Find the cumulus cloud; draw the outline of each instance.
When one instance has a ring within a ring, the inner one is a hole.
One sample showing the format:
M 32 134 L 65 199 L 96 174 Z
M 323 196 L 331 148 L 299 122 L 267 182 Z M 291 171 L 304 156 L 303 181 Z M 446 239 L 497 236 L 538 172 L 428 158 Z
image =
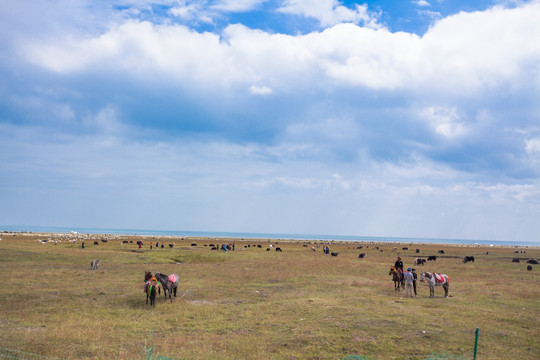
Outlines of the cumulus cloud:
M 353 9 L 343 6 L 341 2 L 337 0 L 312 0 L 308 1 L 290 0 L 286 0 L 278 11 L 289 14 L 293 14 L 316 19 L 324 27 L 330 26 L 344 22 L 349 22 L 357 24 L 362 24 L 366 27 L 375 29 L 384 27 L 379 22 L 379 14 L 374 12 L 369 11 L 366 4 L 362 5 L 356 4 Z
M 315 81 L 321 83 L 328 81 L 377 89 L 400 89 L 420 87 L 445 92 L 478 92 L 485 88 L 509 84 L 515 90 L 531 84 L 538 87 L 539 78 L 530 75 L 538 70 L 533 66 L 539 54 L 540 32 L 535 20 L 540 16 L 540 3 L 534 3 L 520 8 L 506 9 L 498 7 L 481 13 L 463 13 L 439 21 L 422 37 L 406 33 L 392 33 L 385 29 L 374 30 L 352 24 L 339 24 L 320 32 L 299 36 L 272 34 L 238 25 L 231 25 L 224 30 L 222 36 L 208 32 L 200 33 L 178 25 L 154 25 L 148 22 L 130 21 L 114 27 L 97 37 L 79 39 L 67 38 L 21 44 L 22 52 L 27 61 L 61 73 L 79 71 L 98 66 L 138 75 L 143 69 L 147 74 L 173 76 L 180 80 L 187 78 L 203 83 L 240 84 L 250 79 L 289 85 Z
M 425 0 L 416 0 L 418 1 L 414 1 L 412 2 L 418 6 L 423 7 L 427 7 L 432 5 L 427 1 Z
M 429 107 L 422 112 L 422 116 L 427 120 L 436 133 L 448 138 L 458 137 L 466 132 L 466 128 L 464 122 L 460 118 L 460 116 L 455 108 L 433 107 Z
M 198 23 L 204 23 L 213 24 L 215 15 L 210 11 L 206 10 L 205 3 L 199 2 L 191 2 L 181 1 L 170 9 L 169 13 L 187 22 Z

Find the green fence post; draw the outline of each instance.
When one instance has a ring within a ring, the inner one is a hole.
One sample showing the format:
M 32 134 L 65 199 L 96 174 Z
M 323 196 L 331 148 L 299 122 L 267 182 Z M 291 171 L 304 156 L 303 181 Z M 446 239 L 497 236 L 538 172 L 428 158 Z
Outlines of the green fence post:
M 477 356 L 478 341 L 479 333 L 479 328 L 476 328 L 475 338 L 474 355 L 473 360 L 476 360 Z

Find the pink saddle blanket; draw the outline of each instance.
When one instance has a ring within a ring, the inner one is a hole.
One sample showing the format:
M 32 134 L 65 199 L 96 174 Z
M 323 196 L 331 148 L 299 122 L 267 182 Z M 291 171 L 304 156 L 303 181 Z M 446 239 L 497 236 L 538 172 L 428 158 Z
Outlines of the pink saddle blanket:
M 169 282 L 174 283 L 178 280 L 178 275 L 174 274 L 170 274 L 168 278 Z
M 445 280 L 446 280 L 444 275 L 440 274 L 434 274 L 435 279 L 436 283 L 440 284 L 445 282 Z

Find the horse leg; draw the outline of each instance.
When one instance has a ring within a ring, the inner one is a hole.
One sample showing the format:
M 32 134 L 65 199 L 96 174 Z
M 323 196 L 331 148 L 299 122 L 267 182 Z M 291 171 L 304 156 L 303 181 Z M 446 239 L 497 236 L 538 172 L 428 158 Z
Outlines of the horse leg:
M 174 290 L 174 297 L 177 297 L 177 287 L 175 287 Z
M 443 286 L 445 293 L 445 298 L 449 297 L 448 296 L 449 286 L 448 282 L 447 284 L 444 284 Z

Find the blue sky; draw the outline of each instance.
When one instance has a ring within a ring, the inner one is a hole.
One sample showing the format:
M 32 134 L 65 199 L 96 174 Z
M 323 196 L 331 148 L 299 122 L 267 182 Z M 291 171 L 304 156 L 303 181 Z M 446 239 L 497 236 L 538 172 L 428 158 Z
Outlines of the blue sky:
M 538 241 L 540 222 L 540 1 L 394 1 L 270 0 L 202 1 L 134 0 L 100 1 L 66 0 L 25 2 L 5 0 L 0 7 L 0 225 L 18 225 L 319 234 Z

